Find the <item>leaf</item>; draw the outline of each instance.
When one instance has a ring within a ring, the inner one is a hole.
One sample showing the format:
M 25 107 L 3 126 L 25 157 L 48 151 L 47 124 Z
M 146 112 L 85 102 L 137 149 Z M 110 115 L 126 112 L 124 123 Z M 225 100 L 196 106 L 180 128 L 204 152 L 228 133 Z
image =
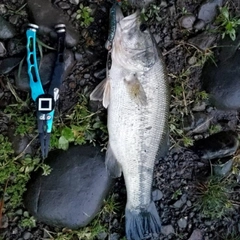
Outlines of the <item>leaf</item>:
M 62 130 L 61 134 L 67 141 L 72 142 L 74 141 L 74 134 L 72 130 L 73 129 L 68 128 L 70 127 L 66 127 Z
M 229 19 L 229 12 L 227 8 L 226 7 L 222 7 L 224 8 L 221 8 L 221 14 L 227 19 Z
M 59 139 L 58 149 L 59 148 L 65 150 L 67 150 L 69 147 L 69 143 L 65 137 L 63 136 L 62 135 Z

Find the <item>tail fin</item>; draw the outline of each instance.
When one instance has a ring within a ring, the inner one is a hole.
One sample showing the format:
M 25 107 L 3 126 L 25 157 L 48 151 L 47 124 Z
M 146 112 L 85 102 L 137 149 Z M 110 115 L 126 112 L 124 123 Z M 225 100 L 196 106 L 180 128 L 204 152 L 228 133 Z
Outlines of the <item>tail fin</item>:
M 140 211 L 132 210 L 126 208 L 125 212 L 126 224 L 126 234 L 127 240 L 140 240 L 151 234 L 156 234 L 160 233 L 161 229 L 161 224 L 159 216 L 154 202 L 151 202 L 149 206 L 145 209 L 141 209 Z

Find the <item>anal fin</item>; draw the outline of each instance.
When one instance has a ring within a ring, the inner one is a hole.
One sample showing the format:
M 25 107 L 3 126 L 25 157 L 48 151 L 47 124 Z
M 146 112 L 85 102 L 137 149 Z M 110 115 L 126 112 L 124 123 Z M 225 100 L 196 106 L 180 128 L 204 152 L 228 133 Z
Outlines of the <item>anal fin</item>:
M 119 163 L 114 155 L 114 154 L 109 144 L 108 145 L 108 146 L 105 159 L 105 164 L 110 176 L 114 178 L 120 177 L 122 172 L 122 169 L 120 163 Z

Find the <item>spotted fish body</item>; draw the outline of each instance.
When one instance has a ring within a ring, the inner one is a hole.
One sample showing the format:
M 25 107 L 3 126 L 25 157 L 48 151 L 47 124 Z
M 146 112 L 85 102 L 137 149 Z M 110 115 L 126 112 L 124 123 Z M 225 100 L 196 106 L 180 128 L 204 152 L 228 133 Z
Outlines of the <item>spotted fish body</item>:
M 127 190 L 127 201 L 125 213 L 126 223 L 126 235 L 128 240 L 138 240 L 143 239 L 146 234 L 160 232 L 160 219 L 154 203 L 152 202 L 151 195 L 154 165 L 157 154 L 162 157 L 166 154 L 168 143 L 168 124 L 167 124 L 169 109 L 169 92 L 166 72 L 165 67 L 158 49 L 147 27 L 140 22 L 139 11 L 133 14 L 124 18 L 119 7 L 117 8 L 116 15 L 117 23 L 115 36 L 113 40 L 112 55 L 112 65 L 109 72 L 109 76 L 105 84 L 103 98 L 103 105 L 108 108 L 108 120 L 109 144 L 106 156 L 106 166 L 110 174 L 114 177 L 118 177 L 123 172 L 125 182 Z M 98 86 L 90 97 L 95 100 L 100 99 L 94 96 L 99 89 Z

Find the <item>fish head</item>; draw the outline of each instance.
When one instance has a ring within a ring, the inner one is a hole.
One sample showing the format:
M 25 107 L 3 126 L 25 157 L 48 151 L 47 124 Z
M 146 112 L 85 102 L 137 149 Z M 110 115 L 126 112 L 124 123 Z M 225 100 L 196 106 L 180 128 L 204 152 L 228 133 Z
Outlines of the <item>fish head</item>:
M 132 14 L 126 17 L 124 17 L 119 6 L 116 10 L 116 18 L 117 22 L 116 33 L 113 42 L 113 46 L 112 59 L 116 61 L 119 65 L 129 70 L 134 71 L 146 71 L 150 69 L 154 64 L 156 60 L 156 53 L 153 39 L 151 34 L 147 26 L 141 19 L 139 10 Z

